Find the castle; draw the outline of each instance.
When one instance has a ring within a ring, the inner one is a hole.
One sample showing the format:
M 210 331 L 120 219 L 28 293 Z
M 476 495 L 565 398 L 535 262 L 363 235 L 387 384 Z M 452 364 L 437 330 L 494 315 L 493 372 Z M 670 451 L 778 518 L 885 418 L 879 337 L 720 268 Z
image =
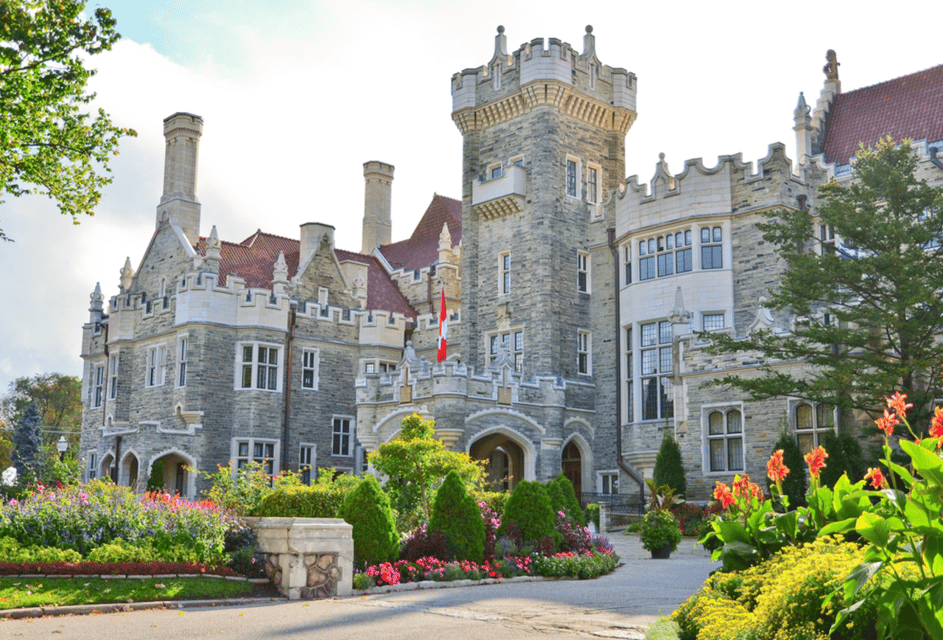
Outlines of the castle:
M 636 119 L 636 76 L 598 60 L 592 28 L 587 27 L 581 52 L 557 39 L 529 41 L 510 54 L 500 26 L 490 62 L 452 77 L 453 118 L 464 139 L 461 202 L 436 194 L 409 239 L 392 243 L 391 196 L 394 166 L 373 160 L 364 164 L 365 198 L 361 252 L 338 249 L 330 224 L 303 223 L 297 240 L 257 232 L 238 243 L 220 241 L 214 227 L 203 237 L 196 185 L 201 117 L 179 112 L 163 121 L 166 146 L 164 183 L 152 239 L 136 270 L 128 259 L 106 313 L 102 291 L 96 285 L 83 335 L 84 374 L 81 449 L 87 479 L 111 473 L 118 483 L 142 488 L 157 461 L 163 469 L 165 489 L 193 497 L 206 485 L 193 470 L 214 472 L 218 465 L 260 462 L 269 473 L 300 470 L 307 481 L 319 467 L 362 473 L 368 453 L 397 436 L 402 419 L 415 412 L 435 421 L 437 436 L 448 446 L 486 462 L 489 479 L 499 487 L 566 474 L 581 494 L 634 494 L 651 471 L 664 429 L 671 429 L 682 447 L 691 499 L 707 498 L 714 481 L 745 471 L 761 478 L 783 414 L 805 448 L 834 426 L 828 408 L 790 399 L 750 402 L 735 392 L 704 385 L 731 370 L 750 376 L 756 364 L 737 356 L 709 356 L 694 331 L 788 331 L 791 319 L 766 310 L 763 297 L 778 281 L 782 265 L 755 225 L 766 210 L 816 207 L 818 187 L 831 179 L 850 180 L 849 162 L 859 143 L 872 144 L 884 135 L 915 138 L 922 177 L 943 187 L 943 166 L 935 155 L 943 140 L 943 116 L 933 112 L 943 83 L 943 66 L 849 93 L 841 93 L 836 56 L 829 51 L 825 82 L 813 109 L 801 97 L 794 113 L 799 161 L 794 165 L 779 143 L 754 168 L 738 155 L 722 157 L 713 168 L 691 159 L 676 176 L 662 159 L 649 183 L 625 177 L 625 135 Z M 447 325 L 447 358 L 436 358 L 443 306 Z

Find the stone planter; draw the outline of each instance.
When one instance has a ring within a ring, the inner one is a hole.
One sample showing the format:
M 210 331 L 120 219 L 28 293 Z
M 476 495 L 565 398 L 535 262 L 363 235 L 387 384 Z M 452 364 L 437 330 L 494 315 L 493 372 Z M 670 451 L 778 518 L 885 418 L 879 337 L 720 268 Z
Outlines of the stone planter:
M 673 544 L 668 544 L 656 549 L 651 549 L 651 555 L 653 559 L 669 559 L 671 554 L 673 550 Z
M 261 518 L 253 527 L 258 537 L 259 551 L 266 556 L 265 572 L 280 592 L 291 600 L 300 599 L 312 599 L 350 595 L 352 591 L 353 553 L 352 526 L 341 519 L 295 518 Z

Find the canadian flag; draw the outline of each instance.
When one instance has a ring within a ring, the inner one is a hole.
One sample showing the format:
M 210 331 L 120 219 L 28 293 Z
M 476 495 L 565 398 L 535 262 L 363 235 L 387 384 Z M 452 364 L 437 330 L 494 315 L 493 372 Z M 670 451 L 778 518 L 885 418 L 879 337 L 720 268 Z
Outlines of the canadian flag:
M 448 325 L 448 318 L 446 308 L 445 292 L 443 287 L 441 295 L 439 318 L 438 353 L 436 361 L 441 362 L 445 360 L 446 356 Z

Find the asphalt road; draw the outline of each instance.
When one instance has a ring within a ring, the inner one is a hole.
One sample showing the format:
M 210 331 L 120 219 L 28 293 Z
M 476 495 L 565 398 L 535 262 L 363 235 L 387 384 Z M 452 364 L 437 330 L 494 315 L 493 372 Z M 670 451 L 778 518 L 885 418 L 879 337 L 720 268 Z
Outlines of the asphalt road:
M 694 593 L 714 567 L 705 553 L 686 539 L 669 560 L 652 560 L 635 537 L 614 533 L 609 536 L 624 564 L 610 575 L 594 580 L 547 580 L 464 587 L 402 591 L 331 600 L 224 606 L 10 620 L 0 620 L 0 638 L 106 638 L 113 640 L 180 638 L 190 640 L 217 638 L 298 640 L 314 637 L 365 640 L 392 638 L 513 640 L 538 636 L 565 637 L 644 638 L 644 628 L 662 615 L 667 615 Z

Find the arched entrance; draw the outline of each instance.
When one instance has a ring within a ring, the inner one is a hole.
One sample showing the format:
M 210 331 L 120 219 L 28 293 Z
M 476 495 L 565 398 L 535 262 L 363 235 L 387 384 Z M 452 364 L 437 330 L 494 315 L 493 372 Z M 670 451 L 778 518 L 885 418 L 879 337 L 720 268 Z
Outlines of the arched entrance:
M 582 492 L 582 464 L 580 450 L 575 442 L 572 439 L 564 448 L 562 454 L 562 472 L 565 477 L 570 480 L 577 498 L 582 502 L 581 496 Z
M 113 476 L 114 470 L 114 457 L 111 453 L 107 453 L 101 460 L 100 466 L 97 477 L 104 479 L 105 478 L 111 478 L 113 482 L 117 479 Z
M 503 433 L 498 432 L 489 434 L 472 443 L 469 452 L 470 457 L 475 460 L 484 461 L 487 480 L 494 491 L 508 491 L 513 490 L 517 483 L 525 477 L 525 468 L 524 464 L 525 456 L 523 448 Z
M 167 493 L 179 495 L 187 498 L 191 498 L 190 477 L 193 472 L 191 469 L 195 463 L 177 452 L 168 452 L 152 461 L 149 477 L 154 473 L 155 466 L 159 466 L 162 470 L 162 476 L 161 489 Z
M 139 463 L 136 455 L 132 453 L 128 453 L 124 458 L 121 465 L 118 484 L 121 484 L 130 487 L 133 491 L 137 491 L 138 485 Z

